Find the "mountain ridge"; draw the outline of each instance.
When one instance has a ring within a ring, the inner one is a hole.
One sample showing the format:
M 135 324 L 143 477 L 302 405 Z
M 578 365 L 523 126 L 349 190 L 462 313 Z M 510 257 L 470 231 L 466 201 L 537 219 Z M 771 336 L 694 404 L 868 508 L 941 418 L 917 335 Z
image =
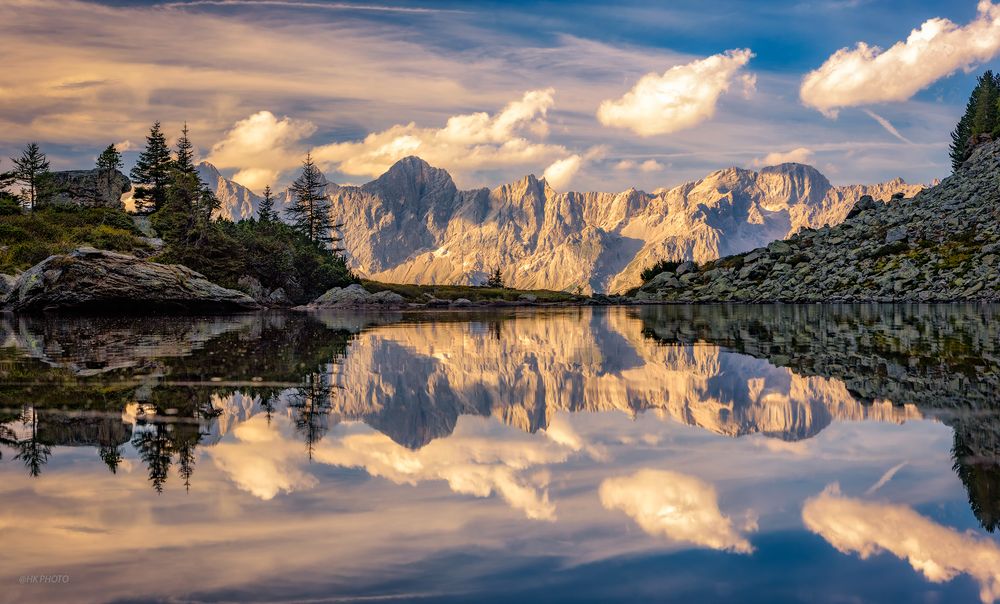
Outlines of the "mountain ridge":
M 660 260 L 708 260 L 761 246 L 805 228 L 840 223 L 861 195 L 886 198 L 898 193 L 911 196 L 923 188 L 898 179 L 872 185 L 834 186 L 818 169 L 804 164 L 786 163 L 754 170 L 732 167 L 712 172 L 701 179 L 650 193 L 633 188 L 620 192 L 558 192 L 533 174 L 492 188 L 459 189 L 448 172 L 412 155 L 397 162 L 381 176 L 363 185 L 326 185 L 334 222 L 344 222 L 343 236 L 353 270 L 372 278 L 391 282 L 476 284 L 499 266 L 507 284 L 514 287 L 579 291 L 583 293 L 621 291 L 639 284 L 639 272 Z M 218 214 L 234 219 L 253 217 L 261 199 L 243 186 L 223 178 L 210 164 L 198 165 L 223 203 Z M 277 194 L 277 208 L 287 208 L 291 198 L 287 190 Z

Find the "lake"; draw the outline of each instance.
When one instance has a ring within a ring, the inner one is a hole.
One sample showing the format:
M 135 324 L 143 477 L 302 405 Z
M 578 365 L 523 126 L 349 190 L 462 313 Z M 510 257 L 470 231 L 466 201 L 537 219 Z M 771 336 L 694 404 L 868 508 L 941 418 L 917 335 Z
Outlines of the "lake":
M 407 313 L 258 314 L 216 317 L 0 317 L 0 600 L 7 602 L 342 602 L 377 600 L 433 602 L 725 602 L 994 602 L 1000 590 L 1000 307 L 955 305 L 664 306 Z

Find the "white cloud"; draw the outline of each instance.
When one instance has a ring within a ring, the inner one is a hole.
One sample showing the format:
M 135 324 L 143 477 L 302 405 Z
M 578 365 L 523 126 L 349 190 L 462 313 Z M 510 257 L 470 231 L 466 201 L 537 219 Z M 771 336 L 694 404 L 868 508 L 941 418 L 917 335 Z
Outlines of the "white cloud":
M 665 166 L 661 163 L 653 159 L 648 159 L 641 162 L 625 159 L 614 164 L 614 169 L 621 171 L 634 171 L 636 170 L 647 173 L 655 172 L 664 170 Z
M 298 490 L 314 487 L 317 483 L 316 478 L 299 468 L 303 447 L 286 433 L 291 431 L 286 418 L 281 418 L 273 424 L 269 423 L 264 415 L 260 414 L 238 425 L 233 431 L 234 441 L 219 443 L 208 450 L 216 466 L 228 474 L 239 488 L 263 500 L 270 500 L 282 492 L 289 493 Z
M 784 163 L 801 163 L 806 164 L 810 163 L 814 155 L 813 150 L 803 147 L 799 147 L 786 152 L 772 152 L 761 158 L 754 159 L 752 163 L 753 167 L 764 167 L 778 165 Z
M 213 146 L 206 160 L 223 169 L 234 168 L 238 170 L 232 179 L 251 189 L 259 191 L 266 185 L 275 183 L 281 171 L 297 166 L 301 160 L 300 141 L 315 132 L 316 128 L 311 122 L 284 117 L 279 118 L 269 111 L 263 110 L 235 123 L 222 140 Z
M 543 175 L 548 184 L 556 190 L 560 190 L 565 188 L 580 169 L 583 159 L 580 155 L 575 154 L 570 156 L 556 161 L 546 168 Z
M 643 172 L 653 172 L 660 171 L 664 169 L 663 165 L 657 161 L 652 159 L 648 159 L 639 165 L 639 170 Z
M 804 103 L 832 117 L 836 116 L 838 108 L 907 100 L 920 90 L 959 69 L 968 69 L 977 63 L 987 61 L 1000 52 L 1000 7 L 987 0 L 978 2 L 978 16 L 964 27 L 942 18 L 928 19 L 904 41 L 898 42 L 884 52 L 879 48 L 860 41 L 854 49 L 842 48 L 826 60 L 822 66 L 806 75 L 801 85 L 800 96 Z
M 802 511 L 803 520 L 807 528 L 827 540 L 834 548 L 844 553 L 857 553 L 862 559 L 886 551 L 907 562 L 930 581 L 937 583 L 948 581 L 960 574 L 968 574 L 979 583 L 981 600 L 986 604 L 1000 599 L 1000 546 L 993 542 L 937 524 L 906 506 L 871 502 L 842 496 L 837 485 L 832 485 L 818 495 L 806 501 Z
M 554 89 L 527 91 L 521 99 L 511 102 L 494 116 L 484 112 L 452 116 L 441 129 L 419 127 L 414 123 L 393 126 L 383 131 L 369 134 L 363 140 L 325 145 L 313 149 L 314 158 L 324 167 L 335 167 L 344 174 L 378 177 L 397 161 L 409 155 L 417 155 L 434 166 L 457 172 L 486 168 L 510 166 L 529 166 L 559 158 L 550 168 L 553 177 L 567 182 L 579 167 L 583 158 L 569 153 L 565 147 L 541 142 L 548 133 L 547 111 L 554 105 Z
M 610 510 L 621 510 L 630 517 L 647 533 L 714 549 L 750 553 L 754 550 L 747 539 L 734 528 L 731 519 L 721 513 L 714 486 L 694 477 L 670 471 L 643 469 L 631 475 L 606 479 L 600 484 L 599 495 L 603 506 Z M 748 523 L 747 530 L 755 530 L 755 523 Z
M 135 149 L 135 147 L 131 141 L 126 139 L 121 141 L 114 144 L 114 145 L 119 153 L 129 151 Z
M 650 73 L 642 77 L 631 90 L 619 99 L 602 101 L 597 113 L 598 120 L 606 126 L 626 128 L 641 136 L 648 136 L 671 133 L 692 127 L 714 116 L 719 97 L 729 90 L 734 81 L 740 79 L 747 93 L 755 87 L 755 77 L 749 74 L 741 74 L 742 69 L 754 55 L 749 49 L 729 51 L 683 65 L 672 67 L 662 74 Z

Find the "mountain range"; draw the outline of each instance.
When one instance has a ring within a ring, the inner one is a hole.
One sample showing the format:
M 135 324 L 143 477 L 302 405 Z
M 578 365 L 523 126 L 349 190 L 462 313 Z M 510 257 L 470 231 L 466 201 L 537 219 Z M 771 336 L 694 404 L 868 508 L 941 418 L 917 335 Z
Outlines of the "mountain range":
M 344 223 L 342 234 L 352 268 L 362 275 L 386 282 L 478 284 L 496 267 L 500 268 L 506 284 L 516 288 L 616 293 L 640 284 L 640 271 L 660 260 L 692 260 L 702 262 L 756 248 L 808 227 L 839 224 L 862 195 L 885 200 L 898 193 L 911 197 L 925 187 L 897 179 L 873 185 L 834 186 L 822 173 L 807 164 L 787 163 L 755 170 L 732 168 L 716 171 L 699 180 L 649 193 L 633 189 L 617 193 L 587 192 L 558 192 L 533 175 L 492 189 L 459 190 L 449 173 L 415 157 L 406 157 L 377 179 L 359 186 L 326 185 L 334 221 Z M 261 198 L 245 187 L 225 178 L 213 165 L 203 162 L 198 167 L 201 177 L 223 201 L 218 214 L 236 220 L 254 216 Z M 276 207 L 287 208 L 292 198 L 287 190 L 277 194 Z

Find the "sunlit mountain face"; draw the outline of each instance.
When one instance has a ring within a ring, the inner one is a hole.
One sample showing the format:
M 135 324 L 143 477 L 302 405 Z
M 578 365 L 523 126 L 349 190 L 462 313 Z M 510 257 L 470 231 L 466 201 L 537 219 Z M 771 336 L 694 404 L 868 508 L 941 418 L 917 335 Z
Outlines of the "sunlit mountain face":
M 58 574 L 69 583 L 7 585 L 2 601 L 271 601 L 395 599 L 406 601 L 718 601 L 885 600 L 996 601 L 1000 594 L 1000 419 L 994 405 L 998 374 L 998 309 L 987 306 L 794 306 L 784 305 L 586 309 L 420 314 L 266 314 L 138 320 L 5 317 L 0 320 L 0 568 L 13 577 Z

